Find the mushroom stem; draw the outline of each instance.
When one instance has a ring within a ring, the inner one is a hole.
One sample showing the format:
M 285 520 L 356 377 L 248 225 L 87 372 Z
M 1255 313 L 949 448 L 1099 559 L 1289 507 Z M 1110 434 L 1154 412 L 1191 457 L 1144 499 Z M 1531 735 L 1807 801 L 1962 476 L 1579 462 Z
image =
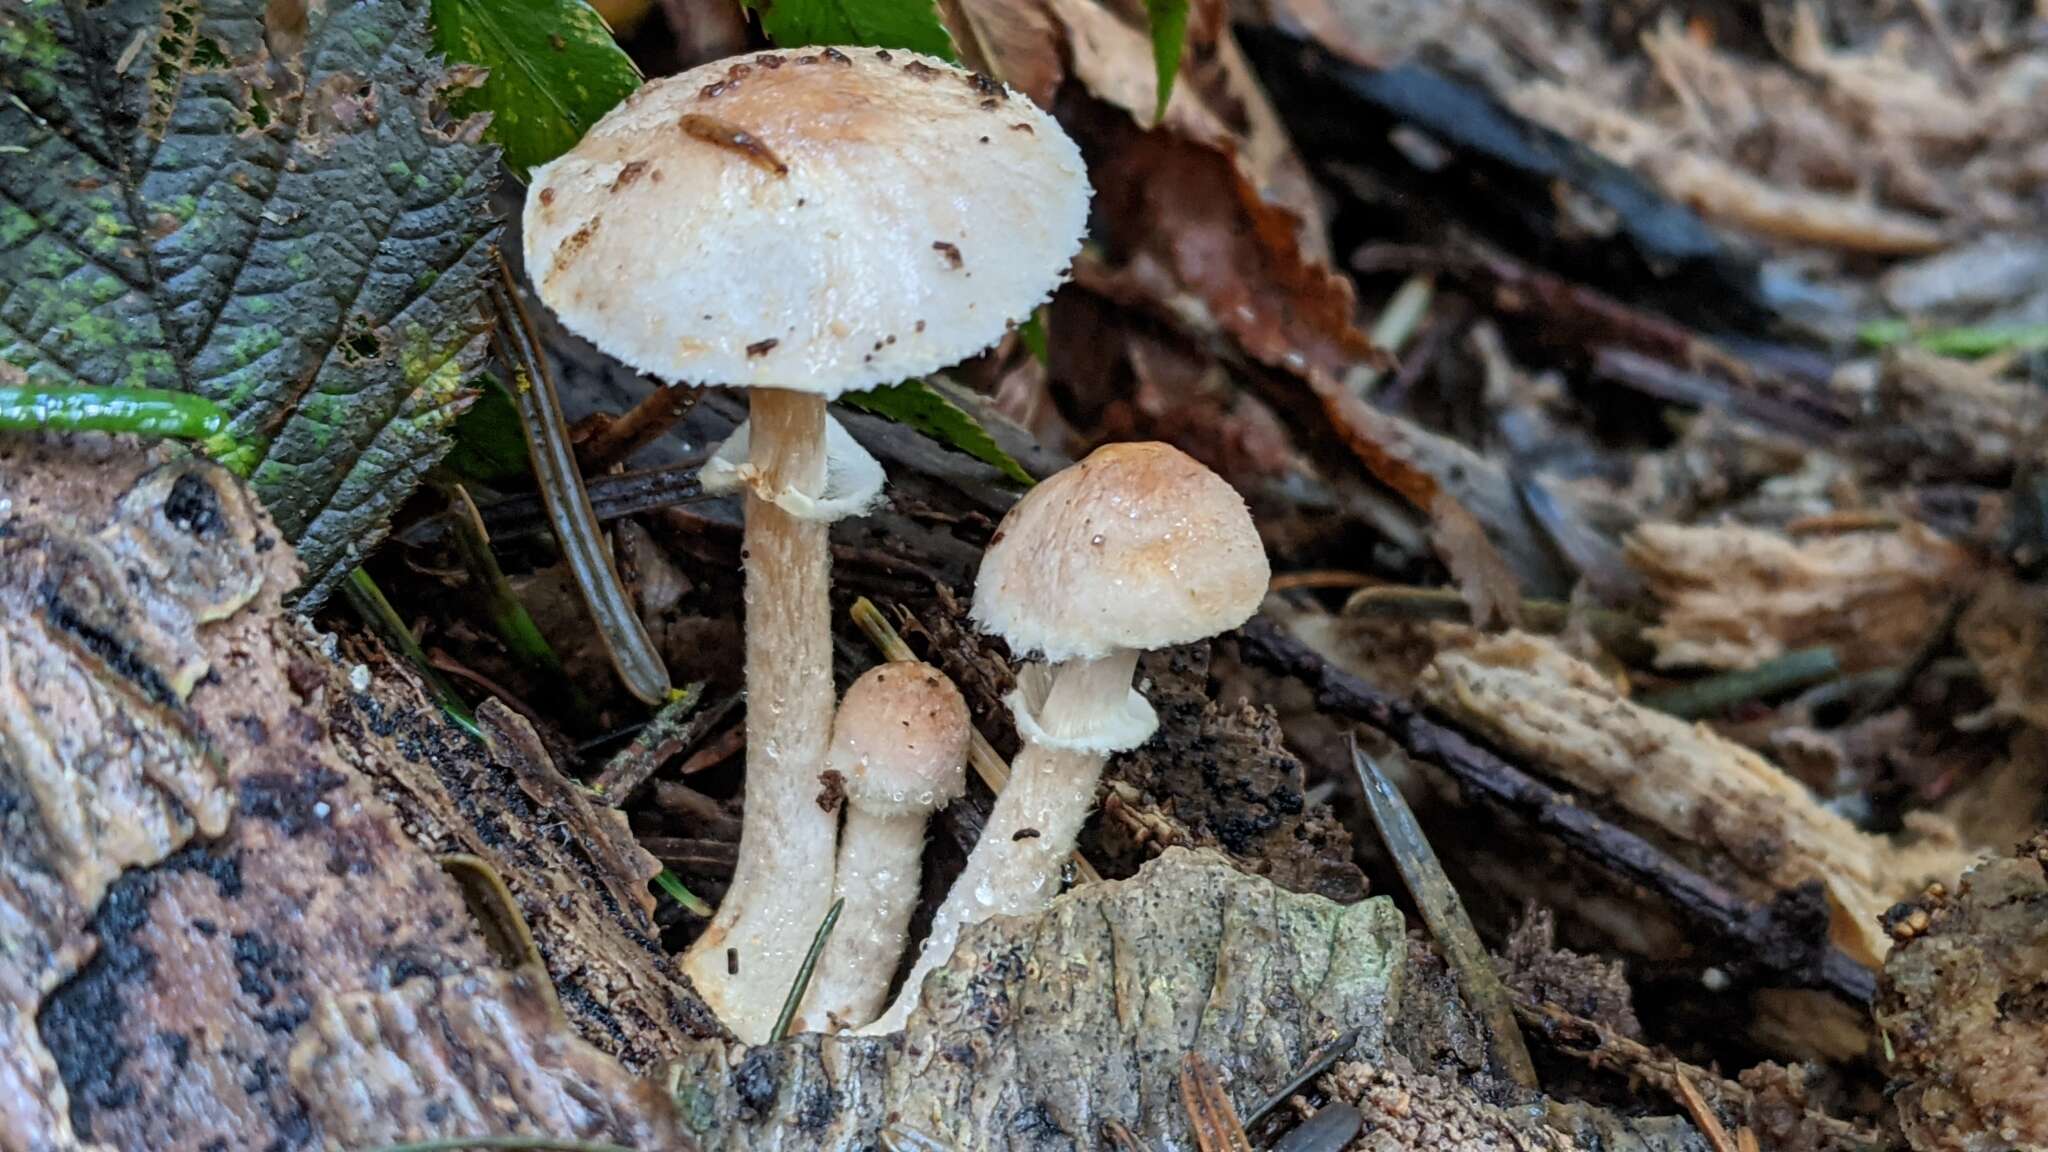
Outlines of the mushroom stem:
M 832 900 L 835 820 L 817 801 L 834 710 L 830 639 L 828 524 L 800 519 L 755 493 L 789 489 L 815 496 L 824 490 L 826 403 L 822 396 L 762 387 L 751 392 L 751 461 L 763 483 L 746 496 L 743 544 L 746 613 L 747 765 L 742 832 L 733 880 L 713 922 L 690 950 L 684 966 L 700 994 L 741 1041 L 764 1043 L 815 931 Z
M 831 1031 L 865 1024 L 881 1013 L 889 986 L 906 946 L 910 921 L 916 903 L 927 817 L 921 810 L 892 816 L 849 806 L 838 855 L 836 895 L 845 901 L 841 925 L 828 944 L 803 1010 L 802 1026 L 805 1031 Z
M 928 973 L 950 959 L 962 931 L 995 915 L 1020 915 L 1041 909 L 1058 893 L 1058 876 L 1094 804 L 1097 784 L 1109 753 L 1050 746 L 1030 738 L 1013 763 L 1010 781 L 999 795 L 964 868 L 937 912 L 917 961 L 888 1012 L 861 1032 L 876 1035 L 902 1029 Z M 1046 737 L 1065 740 L 1112 725 L 1129 714 L 1132 679 L 1140 652 L 1121 648 L 1100 659 L 1078 659 L 1058 665 L 1036 719 Z

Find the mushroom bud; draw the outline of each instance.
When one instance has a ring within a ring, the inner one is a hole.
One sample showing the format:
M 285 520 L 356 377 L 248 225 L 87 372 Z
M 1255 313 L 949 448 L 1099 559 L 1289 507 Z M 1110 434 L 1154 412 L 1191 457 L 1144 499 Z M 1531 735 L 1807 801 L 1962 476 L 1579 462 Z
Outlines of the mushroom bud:
M 965 792 L 965 762 L 972 728 L 964 699 L 945 674 L 921 662 L 907 661 L 876 666 L 853 683 L 839 704 L 828 765 L 841 778 L 847 813 L 838 849 L 836 892 L 845 902 L 838 928 L 828 942 L 808 993 L 802 1020 L 805 1030 L 827 1031 L 866 1024 L 879 1014 L 907 942 L 909 922 L 917 900 L 927 818 Z
M 1271 573 L 1252 518 L 1236 491 L 1199 463 L 1165 443 L 1110 444 L 1031 490 L 1003 519 L 982 562 L 971 611 L 978 626 L 1005 639 L 1015 654 L 1039 656 L 1048 665 L 1022 668 L 1009 704 L 1025 744 L 964 869 L 939 910 L 916 965 L 896 1002 L 867 1032 L 899 1030 L 916 1002 L 924 975 L 949 957 L 962 930 L 991 916 L 1024 914 L 1042 908 L 1056 892 L 1058 873 L 1094 803 L 1097 781 L 1109 755 L 1141 745 L 1157 727 L 1156 714 L 1131 682 L 1141 652 L 1195 641 L 1235 627 L 1257 610 Z
M 1090 195 L 1080 151 L 1047 114 L 1001 85 L 916 53 L 847 47 L 759 53 L 712 63 L 646 85 L 600 120 L 572 150 L 535 172 L 522 220 L 528 269 L 541 296 L 571 329 L 628 364 L 665 381 L 751 388 L 751 419 L 704 471 L 706 488 L 745 491 L 747 762 L 742 839 L 728 896 L 683 963 L 697 990 L 742 1041 L 764 1042 L 833 896 L 834 819 L 815 802 L 832 720 L 828 523 L 864 510 L 880 492 L 882 470 L 825 412 L 838 394 L 924 375 L 980 352 L 1051 293 L 1079 245 Z

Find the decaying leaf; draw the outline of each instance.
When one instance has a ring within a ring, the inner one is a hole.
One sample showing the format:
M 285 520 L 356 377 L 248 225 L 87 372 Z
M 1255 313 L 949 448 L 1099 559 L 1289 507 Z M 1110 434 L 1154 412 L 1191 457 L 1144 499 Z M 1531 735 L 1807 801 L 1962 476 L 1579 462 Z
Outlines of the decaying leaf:
M 339 678 L 337 668 L 304 645 L 282 602 L 297 580 L 296 562 L 243 488 L 217 466 L 120 438 L 0 438 L 0 508 L 6 508 L 0 594 L 14 598 L 0 622 L 0 809 L 0 922 L 10 925 L 0 959 L 0 1150 L 68 1152 L 97 1149 L 361 1147 L 431 1137 L 521 1132 L 651 1147 L 682 1147 L 668 1099 L 568 1031 L 530 974 L 501 971 L 452 881 L 408 838 L 393 812 L 339 755 L 301 687 Z
M 1832 646 L 1842 667 L 1852 672 L 1896 664 L 1911 658 L 1941 622 L 1951 602 L 1968 591 L 1977 567 L 1965 551 L 1920 525 L 1909 523 L 1894 532 L 1863 532 L 1798 539 L 1760 528 L 1653 523 L 1640 526 L 1626 539 L 1626 554 L 1661 605 L 1660 623 L 1645 634 L 1657 647 L 1660 667 L 1746 668 L 1801 648 Z
M 55 0 L 34 0 L 0 10 L 0 137 L 21 151 L 0 168 L 0 355 L 42 383 L 149 386 L 197 393 L 231 412 L 241 471 L 306 564 L 301 604 L 317 605 L 384 533 L 390 514 L 449 446 L 448 426 L 473 397 L 472 377 L 482 354 L 480 286 L 494 234 L 486 202 L 497 168 L 473 121 L 449 123 L 438 107 L 448 78 L 428 55 L 425 0 L 310 5 L 249 0 L 120 0 L 87 10 Z
M 1440 653 L 1421 682 L 1421 693 L 1432 705 L 1572 786 L 1626 811 L 1706 858 L 1731 862 L 1755 900 L 1813 882 L 1823 886 L 1833 913 L 1831 935 L 1836 946 L 1874 966 L 1890 943 L 1877 921 L 1891 903 L 1916 891 L 1929 880 L 1953 880 L 1970 857 L 1932 822 L 1919 825 L 1930 836 L 1919 844 L 1900 845 L 1864 832 L 1819 804 L 1805 787 L 1756 754 L 1713 733 L 1634 703 L 1598 672 L 1537 637 L 1513 634 L 1478 641 L 1466 650 Z
M 1244 1109 L 1278 1086 L 1317 1048 L 1348 1029 L 1359 1029 L 1358 1053 L 1373 1059 L 1386 1051 L 1406 949 L 1400 913 L 1383 897 L 1342 907 L 1317 897 L 1292 895 L 1236 871 L 1213 854 L 1173 849 L 1129 880 L 1084 885 L 1033 917 L 998 918 L 969 931 L 948 965 L 931 974 L 905 1034 L 882 1038 L 806 1035 L 773 1046 L 745 1049 L 703 1041 L 676 1068 L 684 1114 L 707 1149 L 767 1152 L 799 1132 L 807 1147 L 834 1152 L 874 1147 L 883 1124 L 898 1121 L 933 1135 L 957 1152 L 1092 1145 L 1104 1121 L 1121 1121 L 1149 1147 L 1191 1147 L 1177 1084 L 1184 1054 L 1196 1051 L 1226 1075 L 1234 1105 Z
M 2013 856 L 1985 861 L 1950 889 L 1930 890 L 1917 904 L 1900 909 L 1890 920 L 1901 941 L 1886 962 L 1876 1017 L 1896 1056 L 1892 1065 L 1900 1125 L 1918 1152 L 1979 1152 L 1986 1149 L 2039 1147 L 2048 1143 L 2048 1028 L 2044 1028 L 2048 975 L 2048 840 L 2037 835 Z
M 2014 718 L 2048 732 L 2048 628 L 2048 591 L 2003 575 L 1990 579 L 1957 621 L 1956 639 L 1978 668 L 1985 684 L 1993 694 L 1992 710 L 2001 715 Z

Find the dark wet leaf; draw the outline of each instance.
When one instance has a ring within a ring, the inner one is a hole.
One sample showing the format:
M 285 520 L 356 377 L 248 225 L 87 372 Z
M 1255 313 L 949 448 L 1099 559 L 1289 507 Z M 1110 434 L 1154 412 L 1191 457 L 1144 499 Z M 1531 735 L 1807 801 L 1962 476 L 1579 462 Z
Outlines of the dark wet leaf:
M 642 83 L 640 75 L 599 14 L 583 0 L 432 0 L 434 43 L 450 62 L 474 65 L 489 70 L 480 85 L 454 101 L 458 112 L 488 112 L 492 118 L 485 135 L 503 149 L 507 165 L 519 176 L 567 151 L 605 113 Z
M 21 367 L 35 385 L 157 387 L 200 395 L 231 414 L 236 460 L 307 566 L 302 604 L 318 604 L 386 529 L 390 513 L 448 448 L 451 423 L 475 396 L 472 381 L 483 352 L 480 276 L 489 267 L 491 155 L 465 124 L 447 124 L 435 110 L 447 77 L 429 55 L 424 0 L 309 6 L 266 0 L 112 0 L 87 12 L 58 0 L 30 0 L 0 9 L 0 137 L 21 150 L 0 167 L 0 357 Z
M 1027 486 L 1035 482 L 1029 473 L 998 445 L 974 417 L 947 398 L 933 386 L 919 379 L 848 394 L 841 398 L 843 403 L 897 422 L 993 466 L 1009 478 Z
M 957 59 L 952 40 L 941 20 L 938 7 L 932 0 L 744 0 L 757 15 L 765 32 L 778 46 L 851 45 L 907 49 L 948 60 Z

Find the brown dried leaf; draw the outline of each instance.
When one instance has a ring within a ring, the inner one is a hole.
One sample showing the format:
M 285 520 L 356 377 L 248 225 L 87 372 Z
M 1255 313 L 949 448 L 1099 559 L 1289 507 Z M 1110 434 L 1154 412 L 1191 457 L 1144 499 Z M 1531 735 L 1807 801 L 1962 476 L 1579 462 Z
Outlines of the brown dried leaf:
M 1844 669 L 1852 672 L 1887 666 L 1910 659 L 1942 621 L 1952 599 L 1968 592 L 1977 570 L 1966 551 L 1912 522 L 1895 532 L 1867 532 L 1799 539 L 1763 529 L 1736 525 L 1692 526 L 1660 522 L 1642 525 L 1625 542 L 1627 556 L 1662 606 L 1660 624 L 1645 633 L 1657 647 L 1661 667 L 1747 668 L 1798 649 L 1830 645 Z
M 1932 879 L 1952 879 L 1969 859 L 1953 842 L 1902 847 L 1861 831 L 1817 802 L 1807 789 L 1760 756 L 1711 732 L 1634 703 L 1599 673 L 1538 637 L 1510 633 L 1437 657 L 1420 685 L 1424 699 L 1496 743 L 1591 795 L 1602 798 L 1711 858 L 1727 859 L 1748 880 L 1751 897 L 1759 900 L 1813 881 L 1823 886 L 1834 914 L 1831 936 L 1838 947 L 1875 965 L 1890 943 L 1876 921 L 1888 906 Z

